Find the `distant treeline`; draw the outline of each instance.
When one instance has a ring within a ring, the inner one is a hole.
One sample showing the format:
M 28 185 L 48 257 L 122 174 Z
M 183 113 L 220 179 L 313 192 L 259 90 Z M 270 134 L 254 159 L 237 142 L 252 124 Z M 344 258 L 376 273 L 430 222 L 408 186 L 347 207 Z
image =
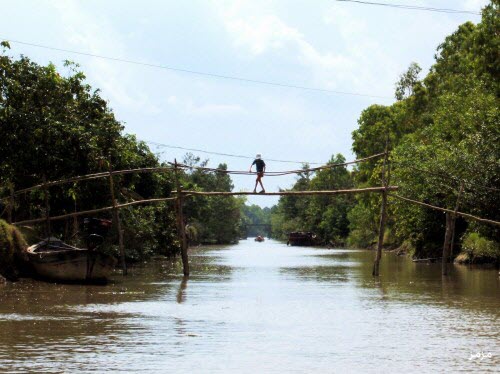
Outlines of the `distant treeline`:
M 421 68 L 413 62 L 396 84 L 395 94 L 397 101 L 391 106 L 373 105 L 363 111 L 358 121 L 359 127 L 353 133 L 353 151 L 358 159 L 384 151 L 388 142 L 390 152 L 391 184 L 399 186 L 399 194 L 417 200 L 454 210 L 459 198 L 459 210 L 500 222 L 500 52 L 500 23 L 499 0 L 494 0 L 483 10 L 481 23 L 475 25 L 469 22 L 462 25 L 438 47 L 434 64 L 425 78 L 420 78 Z M 303 230 L 316 232 L 324 243 L 365 248 L 375 244 L 380 210 L 380 196 L 367 194 L 356 196 L 282 197 L 272 213 L 273 230 L 276 237 L 284 237 L 288 231 Z M 392 199 L 389 208 L 389 220 L 385 237 L 386 244 L 394 248 L 402 246 L 418 257 L 440 257 L 446 224 L 444 213 Z M 305 173 L 299 176 L 292 190 L 305 190 L 376 186 L 381 184 L 381 158 L 360 164 L 351 172 L 343 167 L 311 174 Z M 500 259 L 500 235 L 498 227 L 458 219 L 455 234 L 455 255 L 461 247 L 464 260 Z M 336 155 L 328 162 L 335 163 L 344 161 L 343 155 Z

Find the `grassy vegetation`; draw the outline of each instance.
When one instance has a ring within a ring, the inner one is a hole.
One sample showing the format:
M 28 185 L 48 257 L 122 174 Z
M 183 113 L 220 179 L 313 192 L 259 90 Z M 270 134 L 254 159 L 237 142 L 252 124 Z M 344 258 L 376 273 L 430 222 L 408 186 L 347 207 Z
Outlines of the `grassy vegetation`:
M 20 272 L 20 264 L 25 261 L 25 249 L 27 248 L 27 244 L 21 232 L 15 227 L 0 219 L 0 276 L 1 276 L 9 280 L 17 280 Z
M 480 234 L 474 232 L 469 234 L 464 237 L 462 247 L 462 252 L 457 257 L 455 261 L 458 263 L 477 264 L 484 263 L 500 262 L 500 247 L 499 243 L 482 237 Z

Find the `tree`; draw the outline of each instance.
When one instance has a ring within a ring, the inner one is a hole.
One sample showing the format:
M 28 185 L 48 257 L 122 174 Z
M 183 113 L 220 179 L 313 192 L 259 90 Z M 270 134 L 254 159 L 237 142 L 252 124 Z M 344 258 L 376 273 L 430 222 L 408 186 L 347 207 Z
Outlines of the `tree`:
M 498 52 L 499 0 L 494 0 L 484 8 L 482 21 L 477 26 L 469 22 L 462 25 L 438 47 L 435 63 L 422 81 L 418 80 L 419 67 L 415 63 L 401 76 L 395 93 L 399 101 L 389 107 L 371 106 L 361 113 L 359 128 L 353 132 L 353 149 L 359 158 L 380 151 L 384 132 L 388 134 L 391 150 L 392 182 L 399 187 L 399 194 L 435 205 L 454 209 L 462 185 L 464 190 L 460 195 L 460 209 L 484 217 L 499 221 L 499 195 L 495 192 L 500 181 L 500 130 L 498 69 L 500 65 Z M 389 231 L 396 236 L 396 241 L 411 243 L 416 256 L 437 256 L 441 249 L 444 229 L 444 216 L 440 213 L 404 202 L 396 201 L 389 206 L 392 218 L 388 223 Z M 377 197 L 362 196 L 349 216 L 351 231 L 350 242 L 366 243 L 374 233 L 362 227 L 370 227 L 376 217 L 372 216 L 366 223 L 367 215 L 376 215 L 378 203 Z M 380 178 L 380 161 L 372 161 L 359 166 L 355 172 L 355 179 L 358 185 L 374 185 Z M 487 240 L 499 240 L 499 229 L 459 219 L 456 234 L 457 239 L 469 231 L 478 231 Z
M 185 214 L 189 224 L 195 227 L 198 234 L 198 240 L 202 243 L 212 243 L 225 244 L 234 242 L 240 237 L 240 201 L 233 196 L 194 196 L 186 199 L 185 206 Z M 203 170 L 208 164 L 208 160 L 201 161 L 200 157 L 195 157 L 191 154 L 187 154 L 184 159 L 184 163 L 192 167 L 192 171 L 184 172 L 181 175 L 181 182 L 185 189 L 201 191 L 214 191 L 231 192 L 234 186 L 230 177 L 225 171 L 227 170 L 227 164 L 219 164 L 216 172 Z
M 271 218 L 274 236 L 284 239 L 290 231 L 311 231 L 316 233 L 324 243 L 343 243 L 349 231 L 349 223 L 347 219 L 347 213 L 351 208 L 354 201 L 352 196 L 339 195 L 337 196 L 282 196 L 276 209 L 272 211 Z M 345 166 L 338 166 L 317 171 L 313 176 L 307 164 L 303 166 L 304 172 L 298 174 L 297 181 L 291 189 L 295 191 L 312 190 L 331 190 L 351 188 L 353 184 L 350 173 Z M 328 161 L 327 165 L 341 164 L 345 162 L 345 157 L 338 153 Z
M 103 98 L 85 82 L 85 76 L 74 63 L 65 62 L 69 74 L 63 77 L 52 64 L 41 66 L 23 56 L 17 60 L 5 54 L 8 44 L 3 42 L 4 53 L 0 55 L 0 150 L 3 159 L 0 165 L 0 186 L 13 185 L 17 190 L 41 183 L 43 179 L 54 180 L 108 170 L 110 166 L 115 169 L 124 169 L 159 166 L 158 159 L 143 142 L 138 142 L 135 137 L 123 134 L 123 125 L 117 121 Z M 165 206 L 122 209 L 128 258 L 139 259 L 157 251 L 167 254 L 175 253 L 177 246 L 171 234 L 174 223 L 173 217 L 165 213 Z M 111 205 L 108 179 L 99 179 L 63 186 L 51 187 L 49 201 L 52 216 L 79 210 L 87 210 Z M 115 178 L 115 194 L 120 202 L 130 201 L 136 197 L 145 198 L 168 196 L 171 189 L 171 177 L 149 174 L 135 174 Z M 35 191 L 17 201 L 16 218 L 20 220 L 40 216 L 44 213 L 43 194 L 39 191 Z M 68 221 L 55 221 L 52 226 L 52 234 L 69 238 Z M 116 236 L 111 233 L 109 245 Z M 103 213 L 102 217 L 110 217 L 110 213 Z M 4 186 L 0 193 L 7 194 Z
M 402 100 L 409 97 L 414 93 L 415 87 L 419 82 L 418 77 L 421 70 L 420 66 L 417 63 L 413 62 L 410 66 L 407 71 L 400 76 L 399 80 L 396 85 L 395 96 L 397 100 Z

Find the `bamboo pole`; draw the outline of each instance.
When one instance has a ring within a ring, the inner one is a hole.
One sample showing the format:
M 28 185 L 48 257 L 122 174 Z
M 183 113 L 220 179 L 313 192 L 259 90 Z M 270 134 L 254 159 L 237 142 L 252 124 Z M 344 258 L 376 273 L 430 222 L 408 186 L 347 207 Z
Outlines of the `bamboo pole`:
M 444 212 L 455 213 L 454 210 L 439 207 L 429 204 L 425 203 L 405 197 L 395 194 L 391 194 L 388 196 L 393 197 L 419 205 L 421 205 L 433 209 Z M 486 223 L 498 226 L 500 226 L 500 222 L 488 219 L 482 218 L 467 213 L 459 212 L 461 211 L 456 211 L 456 215 L 472 219 L 479 222 Z
M 461 197 L 462 194 L 464 189 L 464 185 L 461 181 L 460 188 L 460 189 L 458 193 L 454 212 L 452 216 L 452 231 L 451 235 L 450 252 L 450 259 L 453 255 L 453 252 L 455 239 L 456 219 Z
M 183 191 L 183 193 L 192 195 L 209 196 L 227 196 L 250 195 L 280 196 L 287 195 L 300 195 L 304 196 L 309 195 L 331 195 L 338 194 L 361 193 L 377 192 L 390 191 L 394 191 L 398 190 L 398 186 L 389 186 L 385 187 L 372 187 L 355 189 L 339 190 L 311 191 L 290 191 L 268 192 L 263 193 L 243 192 L 235 192 L 213 191 Z
M 13 220 L 13 213 L 15 204 L 14 195 L 14 191 L 13 184 L 11 183 L 9 183 L 9 191 L 10 191 L 7 215 L 9 225 L 10 224 L 12 224 Z
M 136 201 L 103 208 L 70 213 L 49 218 L 51 221 L 64 219 L 65 218 L 98 213 L 113 210 L 116 208 L 122 208 L 130 206 L 177 200 L 176 196 L 175 197 L 159 198 Z M 385 187 L 375 187 L 373 188 L 369 188 L 345 190 L 321 191 L 284 191 L 272 193 L 265 193 L 265 195 L 323 195 L 374 192 L 380 192 L 384 191 Z M 194 195 L 211 196 L 223 195 L 227 196 L 234 195 L 255 195 L 250 192 L 212 192 L 190 191 L 182 191 L 183 198 Z M 22 220 L 24 221 L 13 222 L 14 225 L 22 225 L 39 223 L 45 221 L 47 218 L 37 218 L 39 219 Z M 395 191 L 399 188 L 396 186 L 390 186 L 386 188 L 389 191 Z M 399 195 L 390 195 L 394 197 Z
M 136 201 L 123 204 L 117 204 L 116 207 L 112 206 L 90 210 L 70 213 L 62 215 L 51 217 L 50 218 L 51 221 L 64 219 L 70 217 L 77 217 L 77 216 L 93 214 L 113 210 L 117 208 L 119 209 L 130 206 L 151 203 L 170 201 L 177 200 L 173 197 L 168 198 L 160 198 L 144 200 Z M 32 224 L 42 222 L 46 219 L 44 218 L 40 218 L 38 219 L 26 220 L 17 222 L 13 222 L 13 225 Z
M 189 276 L 190 271 L 189 266 L 188 249 L 183 213 L 183 194 L 182 189 L 180 183 L 179 174 L 179 170 L 178 165 L 176 159 L 174 164 L 176 185 L 177 189 L 176 212 L 176 216 L 179 236 L 181 248 L 181 255 L 183 267 L 183 273 L 185 277 Z
M 442 275 L 444 276 L 448 275 L 448 265 L 447 267 L 450 250 L 450 245 L 452 230 L 452 214 L 448 212 L 446 212 L 446 228 L 444 242 L 443 246 L 442 261 Z
M 109 183 L 111 196 L 112 200 L 114 217 L 116 222 L 118 233 L 119 248 L 121 265 L 122 265 L 122 273 L 124 276 L 127 275 L 127 269 L 125 257 L 125 253 L 123 241 L 123 233 L 121 225 L 120 215 L 119 210 L 117 206 L 118 205 L 115 197 L 113 175 L 112 171 L 111 160 L 110 159 L 109 166 Z
M 385 229 L 387 214 L 387 199 L 388 179 L 386 176 L 386 167 L 388 156 L 388 141 L 387 139 L 385 152 L 382 169 L 382 175 L 381 177 L 383 186 L 381 208 L 378 238 L 376 254 L 372 272 L 372 276 L 379 276 L 379 269 L 382 252 Z
M 46 180 L 46 176 L 44 173 L 43 178 L 44 201 L 45 203 L 45 223 L 46 221 L 45 227 L 45 231 L 46 237 L 50 239 L 51 234 L 50 213 L 50 208 L 49 195 L 48 188 L 46 184 L 47 178 Z
M 77 235 L 79 231 L 78 228 L 78 219 L 76 215 L 75 215 L 71 218 L 73 218 L 72 232 L 71 239 L 73 240 Z
M 110 173 L 109 172 L 103 172 L 84 175 L 70 178 L 47 182 L 45 185 L 49 187 L 80 181 L 84 181 L 108 177 Z M 145 168 L 129 169 L 113 171 L 111 172 L 113 176 L 117 175 L 121 175 L 135 173 L 149 173 L 167 171 L 173 169 L 170 167 L 151 167 L 149 168 Z M 17 195 L 38 189 L 43 188 L 44 184 L 39 184 L 30 187 L 15 191 L 15 195 Z

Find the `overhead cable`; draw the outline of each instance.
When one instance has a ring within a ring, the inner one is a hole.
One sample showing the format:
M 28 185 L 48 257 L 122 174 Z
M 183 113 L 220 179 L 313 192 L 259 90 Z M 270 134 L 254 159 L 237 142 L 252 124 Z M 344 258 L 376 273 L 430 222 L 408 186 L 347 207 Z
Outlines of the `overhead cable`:
M 480 15 L 480 12 L 465 10 L 461 10 L 445 8 L 438 8 L 423 6 L 419 6 L 404 4 L 400 4 L 386 3 L 376 2 L 357 0 L 334 0 L 340 2 L 358 3 L 356 4 L 368 5 L 381 6 L 409 10 L 426 11 L 443 13 L 454 14 L 465 14 Z
M 228 157 L 248 159 L 254 159 L 254 157 L 243 155 L 232 154 L 216 152 L 208 151 L 199 149 L 182 147 L 178 146 L 164 144 L 156 142 L 151 141 L 143 140 L 145 143 L 160 147 L 175 149 L 179 149 L 193 152 L 197 152 L 222 156 Z M 317 162 L 297 161 L 283 160 L 266 158 L 267 162 L 268 161 L 283 163 L 308 164 L 313 165 L 311 164 L 319 165 L 324 164 Z
M 393 99 L 392 97 L 384 96 L 353 92 L 335 90 L 306 86 L 262 80 L 241 77 L 200 71 L 163 65 L 149 63 L 101 55 L 90 53 L 71 50 L 33 43 L 0 37 L 0 40 L 4 40 L 9 42 L 51 50 L 68 53 L 103 59 L 113 61 L 155 68 L 208 77 L 236 81 L 272 86 L 319 92 L 342 95 L 346 95 L 364 97 L 383 99 Z

